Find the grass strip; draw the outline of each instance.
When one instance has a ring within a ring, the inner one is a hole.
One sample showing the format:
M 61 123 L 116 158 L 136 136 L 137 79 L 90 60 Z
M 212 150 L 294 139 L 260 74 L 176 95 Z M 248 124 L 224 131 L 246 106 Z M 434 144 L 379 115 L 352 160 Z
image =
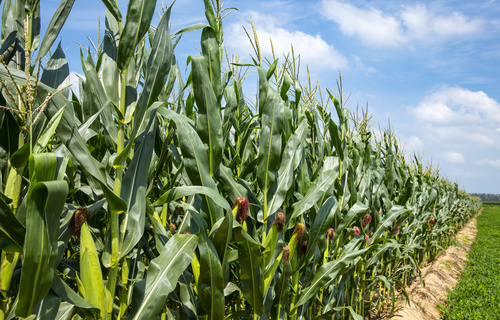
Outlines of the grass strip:
M 497 268 L 500 264 L 500 206 L 492 205 L 484 205 L 482 214 L 477 219 L 477 233 L 475 241 L 472 246 L 466 266 L 465 270 L 453 291 L 449 293 L 445 305 L 441 306 L 443 319 L 447 320 L 464 319 L 470 320 L 477 319 L 485 320 L 488 319 L 499 319 L 498 310 L 500 310 L 500 273 Z

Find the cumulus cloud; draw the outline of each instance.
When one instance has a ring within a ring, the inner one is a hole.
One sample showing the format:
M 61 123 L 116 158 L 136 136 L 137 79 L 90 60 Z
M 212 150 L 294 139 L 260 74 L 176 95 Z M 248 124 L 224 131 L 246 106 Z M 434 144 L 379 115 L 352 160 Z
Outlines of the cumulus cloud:
M 285 28 L 282 21 L 275 16 L 254 12 L 250 12 L 256 28 L 262 55 L 264 57 L 272 58 L 272 54 L 271 39 L 275 54 L 278 58 L 282 58 L 284 54 L 288 54 L 291 50 L 292 44 L 296 55 L 300 55 L 301 65 L 308 65 L 317 70 L 322 69 L 338 70 L 346 67 L 347 63 L 347 59 L 332 46 L 327 43 L 319 34 L 312 35 L 299 30 L 293 30 Z M 247 30 L 251 32 L 251 25 L 249 20 L 229 24 L 225 30 L 225 42 L 230 51 L 245 57 L 250 53 L 253 53 L 253 49 L 242 27 L 243 24 Z
M 496 143 L 499 133 L 498 128 L 500 124 L 500 103 L 491 98 L 484 91 L 471 91 L 463 88 L 455 87 L 450 88 L 443 88 L 423 98 L 419 104 L 415 107 L 409 107 L 407 110 L 415 119 L 424 133 L 431 137 L 448 141 L 457 141 L 472 142 L 487 145 L 492 145 Z
M 322 13 L 326 18 L 335 22 L 339 25 L 343 33 L 349 36 L 358 36 L 365 45 L 379 47 L 406 45 L 417 41 L 424 42 L 430 42 L 441 41 L 473 34 L 481 31 L 484 24 L 483 20 L 470 18 L 459 12 L 440 13 L 430 11 L 423 3 L 412 6 L 402 6 L 399 12 L 394 13 L 384 12 L 375 8 L 359 8 L 351 4 L 335 0 L 322 0 Z
M 449 151 L 447 151 L 443 153 L 444 158 L 447 162 L 454 163 L 464 163 L 466 162 L 464 156 L 459 152 Z

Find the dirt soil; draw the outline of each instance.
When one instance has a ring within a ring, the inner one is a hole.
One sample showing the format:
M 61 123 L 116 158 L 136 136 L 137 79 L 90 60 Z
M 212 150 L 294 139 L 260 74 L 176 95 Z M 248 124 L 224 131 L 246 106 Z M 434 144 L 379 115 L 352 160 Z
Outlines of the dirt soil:
M 431 263 L 422 268 L 422 275 L 426 286 L 422 287 L 418 277 L 411 286 L 406 289 L 410 299 L 410 307 L 405 299 L 401 296 L 402 301 L 397 305 L 393 316 L 389 319 L 390 308 L 384 312 L 376 319 L 413 320 L 427 320 L 440 319 L 440 311 L 436 305 L 445 303 L 447 292 L 456 285 L 467 260 L 467 254 L 470 250 L 477 231 L 476 226 L 476 218 L 473 218 L 456 236 L 456 240 L 461 244 L 460 246 L 454 245 L 450 246 Z

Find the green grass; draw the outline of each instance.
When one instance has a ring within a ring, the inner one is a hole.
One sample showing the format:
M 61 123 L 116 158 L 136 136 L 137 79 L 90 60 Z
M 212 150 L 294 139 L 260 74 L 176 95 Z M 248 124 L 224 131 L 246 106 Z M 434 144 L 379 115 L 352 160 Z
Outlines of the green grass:
M 449 294 L 445 305 L 441 306 L 443 311 L 442 315 L 445 320 L 465 319 L 469 320 L 478 319 L 484 320 L 489 319 L 499 319 L 498 310 L 500 310 L 500 274 L 498 267 L 500 264 L 500 207 L 488 205 L 484 207 L 482 214 L 478 217 L 477 227 L 478 231 L 470 253 L 466 268 L 454 290 Z

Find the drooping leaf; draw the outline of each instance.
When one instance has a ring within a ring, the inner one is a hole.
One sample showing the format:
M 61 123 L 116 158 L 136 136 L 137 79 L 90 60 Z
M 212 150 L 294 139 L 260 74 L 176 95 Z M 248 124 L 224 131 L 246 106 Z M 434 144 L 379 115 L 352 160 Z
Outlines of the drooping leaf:
M 54 154 L 41 154 L 30 156 L 30 178 L 31 184 L 27 196 L 26 232 L 23 250 L 24 257 L 19 292 L 19 299 L 16 309 L 16 316 L 27 317 L 32 313 L 36 305 L 42 301 L 49 291 L 52 284 L 58 250 L 57 243 L 59 232 L 59 220 L 68 192 L 68 186 L 65 180 L 55 180 L 58 176 L 57 160 Z

